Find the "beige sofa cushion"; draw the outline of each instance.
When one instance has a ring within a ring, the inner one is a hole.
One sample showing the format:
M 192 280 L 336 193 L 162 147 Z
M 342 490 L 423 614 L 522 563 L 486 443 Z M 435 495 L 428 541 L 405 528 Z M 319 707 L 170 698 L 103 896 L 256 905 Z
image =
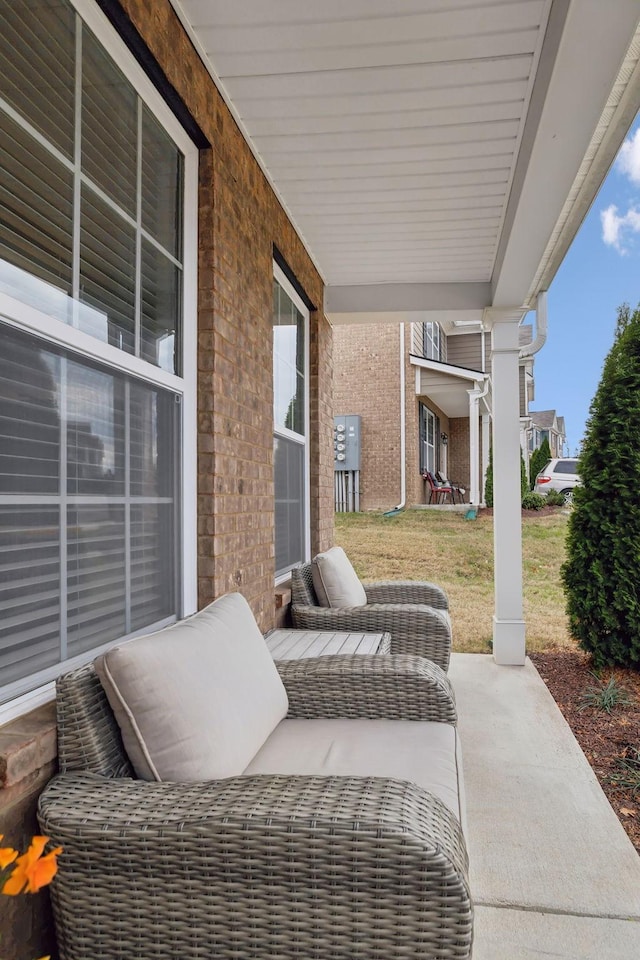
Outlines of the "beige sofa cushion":
M 446 723 L 355 719 L 319 720 L 290 719 L 280 723 L 245 770 L 245 774 L 265 774 L 382 777 L 397 778 L 414 782 L 439 798 L 454 814 L 465 831 L 465 809 L 460 744 L 455 726 Z
M 154 634 L 138 638 L 110 650 L 94 664 L 122 732 L 125 747 L 137 775 L 145 780 L 180 781 L 217 779 L 239 775 L 288 711 L 288 697 L 247 601 L 239 594 L 230 594 L 216 601 L 197 614 Z
M 367 600 L 365 591 L 342 547 L 334 547 L 329 550 L 319 554 L 313 559 L 311 564 L 313 584 L 320 606 L 339 608 L 366 605 Z

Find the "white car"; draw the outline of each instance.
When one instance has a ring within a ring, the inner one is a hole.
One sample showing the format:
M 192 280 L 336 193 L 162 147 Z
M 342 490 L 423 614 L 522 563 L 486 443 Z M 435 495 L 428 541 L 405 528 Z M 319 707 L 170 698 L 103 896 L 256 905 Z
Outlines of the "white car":
M 548 461 L 543 469 L 536 478 L 533 492 L 545 495 L 551 490 L 555 490 L 563 494 L 566 503 L 570 504 L 573 499 L 573 490 L 580 482 L 578 471 L 578 458 L 556 458 Z

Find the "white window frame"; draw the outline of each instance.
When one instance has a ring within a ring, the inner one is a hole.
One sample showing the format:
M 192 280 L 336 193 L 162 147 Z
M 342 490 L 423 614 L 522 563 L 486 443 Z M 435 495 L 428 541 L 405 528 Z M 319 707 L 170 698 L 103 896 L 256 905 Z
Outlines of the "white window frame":
M 423 333 L 423 349 L 425 359 L 429 359 L 437 361 L 441 361 L 441 329 L 439 324 L 435 321 L 424 322 Z
M 424 440 L 419 435 L 419 442 L 424 448 L 424 457 L 420 455 L 420 460 L 424 461 L 424 468 L 435 474 L 438 469 L 438 456 L 440 439 L 438 435 L 439 427 L 439 419 L 435 413 L 429 408 L 427 404 L 420 402 L 420 407 L 425 413 L 425 420 L 426 436 Z M 430 417 L 433 423 L 433 436 L 434 440 L 433 444 L 429 444 L 428 437 L 428 425 Z M 429 451 L 433 452 L 433 469 L 429 465 Z M 419 420 L 419 430 L 421 425 L 420 421 L 422 417 L 422 413 L 420 413 Z
M 197 313 L 198 149 L 94 0 L 68 0 L 139 95 L 184 156 L 182 286 L 182 376 L 177 376 L 101 341 L 0 291 L 0 321 L 38 336 L 44 341 L 99 362 L 113 370 L 137 377 L 146 383 L 173 391 L 181 397 L 181 416 L 178 429 L 182 458 L 179 495 L 181 499 L 180 530 L 180 581 L 178 587 L 178 600 L 182 617 L 197 611 Z M 43 684 L 0 705 L 0 725 L 52 699 L 54 695 L 54 682 L 50 679 Z M 54 675 L 88 662 L 99 653 L 123 639 L 118 637 L 109 643 L 42 673 Z M 32 132 L 32 128 L 11 111 L 15 120 Z M 145 628 L 129 636 L 143 634 L 152 628 Z M 47 141 L 38 136 L 38 140 L 48 147 Z
M 303 562 L 310 562 L 310 453 L 309 434 L 310 430 L 309 399 L 309 345 L 310 311 L 285 274 L 274 260 L 273 265 L 273 277 L 291 299 L 304 318 L 304 333 L 305 341 L 304 364 L 304 414 L 305 432 L 304 437 L 297 433 L 284 427 L 274 424 L 273 434 L 287 438 L 305 447 L 304 464 L 305 473 L 304 484 L 304 555 Z M 291 569 L 275 577 L 275 586 L 287 581 L 290 577 Z

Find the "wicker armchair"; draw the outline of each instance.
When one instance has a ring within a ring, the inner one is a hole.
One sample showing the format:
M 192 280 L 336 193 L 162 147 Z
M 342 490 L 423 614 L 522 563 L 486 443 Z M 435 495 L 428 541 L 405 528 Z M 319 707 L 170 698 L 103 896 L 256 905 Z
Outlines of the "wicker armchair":
M 319 605 L 313 583 L 311 564 L 305 564 L 292 570 L 292 616 L 295 627 L 311 630 L 344 630 L 370 632 L 388 631 L 391 635 L 391 653 L 419 655 L 429 659 L 446 671 L 449 665 L 452 639 L 447 597 L 444 591 L 435 584 L 417 581 L 386 581 L 363 583 L 367 599 L 367 606 L 333 608 Z
M 459 818 L 440 799 L 406 779 L 354 776 L 246 775 L 208 782 L 148 782 L 134 779 L 108 702 L 92 667 L 85 667 L 58 682 L 60 774 L 46 789 L 39 802 L 40 829 L 65 849 L 52 893 L 61 960 L 144 960 L 268 958 L 287 960 L 339 958 L 433 960 L 471 957 L 472 921 L 467 855 Z M 366 718 L 437 722 L 432 727 L 452 731 L 456 708 L 449 680 L 436 666 L 414 656 L 323 657 L 277 664 L 289 697 L 289 717 Z

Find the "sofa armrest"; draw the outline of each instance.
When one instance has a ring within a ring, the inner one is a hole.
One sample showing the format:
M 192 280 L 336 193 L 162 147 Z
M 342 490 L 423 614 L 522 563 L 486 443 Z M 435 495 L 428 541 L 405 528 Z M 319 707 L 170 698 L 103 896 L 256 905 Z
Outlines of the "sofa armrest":
M 444 590 L 436 584 L 420 581 L 378 581 L 376 582 L 363 582 L 363 586 L 369 603 L 415 603 L 427 605 L 437 609 L 448 610 L 448 599 Z
M 307 956 L 350 956 L 355 942 L 362 957 L 390 957 L 400 955 L 408 943 L 415 956 L 468 958 L 471 954 L 472 916 L 466 851 L 458 820 L 437 798 L 410 782 L 379 778 L 254 776 L 204 783 L 156 783 L 73 774 L 57 777 L 41 795 L 39 810 L 41 829 L 64 849 L 51 890 L 58 936 L 66 960 L 86 960 L 86 956 L 124 958 L 215 956 L 222 959 L 276 956 L 286 960 Z
M 365 632 L 389 632 L 391 636 L 391 653 L 419 655 L 433 661 L 446 671 L 449 664 L 451 648 L 451 624 L 448 611 L 435 609 L 421 604 L 401 603 L 397 604 L 368 604 L 364 606 L 341 608 L 333 608 L 314 606 L 293 606 L 292 611 L 294 625 L 301 629 Z
M 435 664 L 421 657 L 406 655 L 337 655 L 303 659 L 295 661 L 277 661 L 276 665 L 289 697 L 289 718 L 315 719 L 320 718 L 355 718 L 455 722 L 457 717 L 453 688 L 444 671 Z

